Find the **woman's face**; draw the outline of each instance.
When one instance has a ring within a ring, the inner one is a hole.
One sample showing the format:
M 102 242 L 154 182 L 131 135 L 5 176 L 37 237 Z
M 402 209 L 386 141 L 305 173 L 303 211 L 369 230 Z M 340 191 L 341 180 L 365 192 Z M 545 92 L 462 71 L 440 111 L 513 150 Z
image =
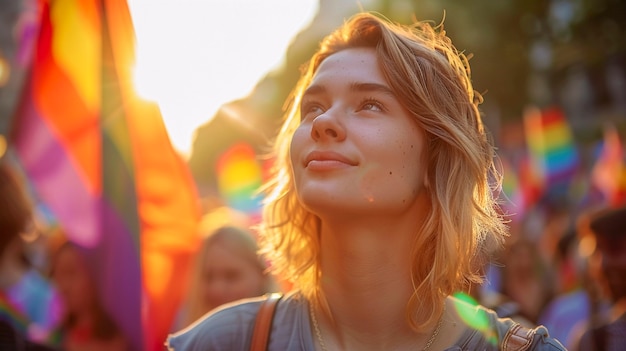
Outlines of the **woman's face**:
M 65 247 L 58 252 L 53 269 L 53 279 L 63 300 L 64 305 L 68 312 L 79 313 L 86 311 L 93 307 L 94 299 L 94 288 L 86 265 L 79 252 L 74 247 Z
M 299 199 L 307 209 L 321 217 L 335 213 L 344 215 L 361 214 L 371 211 L 376 214 L 393 213 L 402 213 L 415 207 L 427 197 L 423 196 L 425 168 L 423 153 L 425 143 L 424 134 L 389 87 L 380 70 L 377 57 L 373 49 L 363 48 L 350 48 L 331 55 L 322 62 L 303 96 L 301 104 L 301 123 L 293 135 L 290 152 L 293 174 Z
M 263 273 L 256 262 L 224 244 L 219 242 L 215 242 L 208 247 L 204 260 L 202 281 L 201 286 L 201 293 L 206 303 L 211 309 L 225 303 L 231 302 L 239 299 L 257 296 L 263 294 L 263 286 L 264 278 Z

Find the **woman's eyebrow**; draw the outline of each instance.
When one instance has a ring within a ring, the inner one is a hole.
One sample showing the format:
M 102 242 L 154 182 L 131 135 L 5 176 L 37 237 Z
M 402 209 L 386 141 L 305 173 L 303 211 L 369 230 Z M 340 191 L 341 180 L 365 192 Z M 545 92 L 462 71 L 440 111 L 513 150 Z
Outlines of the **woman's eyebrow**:
M 326 88 L 324 86 L 320 85 L 311 85 L 304 91 L 302 95 L 303 97 L 309 95 L 316 95 L 321 94 L 326 92 Z
M 378 83 L 368 82 L 354 82 L 350 84 L 350 90 L 357 92 L 378 92 L 386 94 L 395 97 L 395 93 L 386 85 Z M 310 86 L 304 91 L 303 96 L 310 95 L 315 95 L 324 93 L 328 90 L 322 85 L 315 84 Z
M 350 90 L 360 92 L 378 92 L 386 94 L 395 97 L 395 93 L 386 85 L 377 83 L 361 82 L 355 82 L 350 84 Z

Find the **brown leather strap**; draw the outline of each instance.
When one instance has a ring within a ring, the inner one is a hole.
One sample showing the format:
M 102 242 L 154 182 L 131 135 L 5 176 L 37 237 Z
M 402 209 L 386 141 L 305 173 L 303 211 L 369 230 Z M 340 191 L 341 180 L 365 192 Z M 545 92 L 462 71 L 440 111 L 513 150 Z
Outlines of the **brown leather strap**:
M 256 318 L 251 344 L 251 351 L 266 351 L 269 343 L 269 338 L 271 330 L 272 322 L 276 306 L 283 295 L 278 293 L 271 293 L 273 294 L 268 294 L 266 300 L 262 302 Z
M 509 328 L 503 340 L 502 345 L 502 351 L 523 351 L 528 350 L 531 345 L 535 332 L 535 330 L 522 327 L 518 322 Z

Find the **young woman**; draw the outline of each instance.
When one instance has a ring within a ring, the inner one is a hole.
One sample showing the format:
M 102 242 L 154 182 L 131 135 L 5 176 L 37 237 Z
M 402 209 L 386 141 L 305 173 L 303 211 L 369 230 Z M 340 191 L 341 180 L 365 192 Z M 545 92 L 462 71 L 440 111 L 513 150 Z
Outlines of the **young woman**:
M 276 141 L 276 167 L 264 210 L 263 246 L 278 274 L 293 279 L 295 290 L 280 301 L 274 316 L 268 350 L 493 350 L 528 342 L 532 350 L 562 350 L 562 346 L 542 328 L 525 330 L 521 338 L 513 320 L 499 320 L 493 312 L 456 301 L 451 295 L 481 281 L 480 273 L 486 252 L 503 241 L 506 228 L 498 213 L 491 182 L 499 178 L 493 171 L 494 149 L 487 138 L 477 106 L 481 99 L 472 87 L 466 58 L 457 52 L 442 28 L 423 23 L 406 26 L 393 24 L 370 14 L 359 14 L 325 39 L 297 86 L 291 108 Z M 238 303 L 216 311 L 189 329 L 170 337 L 168 345 L 171 350 L 247 350 L 261 299 Z
M 244 298 L 260 296 L 266 293 L 279 291 L 278 285 L 271 275 L 267 270 L 267 263 L 258 254 L 258 247 L 254 235 L 243 228 L 227 225 L 218 228 L 209 234 L 205 239 L 196 259 L 196 265 L 193 274 L 184 311 L 184 327 L 190 324 L 220 305 Z

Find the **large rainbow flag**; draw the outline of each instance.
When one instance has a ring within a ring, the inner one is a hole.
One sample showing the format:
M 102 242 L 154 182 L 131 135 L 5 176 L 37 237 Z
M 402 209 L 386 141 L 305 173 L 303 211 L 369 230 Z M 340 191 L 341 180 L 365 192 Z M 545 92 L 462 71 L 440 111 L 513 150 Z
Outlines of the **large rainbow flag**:
M 200 215 L 195 187 L 186 165 L 171 146 L 158 107 L 136 97 L 131 78 L 131 70 L 134 64 L 134 31 L 127 4 L 124 0 L 43 0 L 41 25 L 35 48 L 32 67 L 14 121 L 11 143 L 39 197 L 52 211 L 69 238 L 87 251 L 104 305 L 132 343 L 133 350 L 161 350 L 183 294 L 192 256 L 198 243 L 197 226 Z

